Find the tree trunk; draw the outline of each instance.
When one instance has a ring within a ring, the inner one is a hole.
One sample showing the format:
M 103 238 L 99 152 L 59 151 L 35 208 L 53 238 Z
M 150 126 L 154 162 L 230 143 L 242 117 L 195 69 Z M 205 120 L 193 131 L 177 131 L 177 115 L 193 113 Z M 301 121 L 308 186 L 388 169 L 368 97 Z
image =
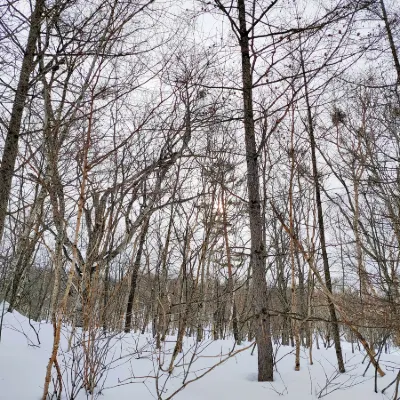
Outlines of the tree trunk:
M 134 297 L 136 289 L 138 274 L 140 268 L 142 255 L 149 224 L 150 217 L 147 217 L 143 224 L 142 230 L 141 230 L 139 242 L 135 260 L 131 277 L 131 281 L 130 290 L 128 298 L 124 330 L 127 334 L 131 328 L 132 317 L 132 313 Z
M 252 76 L 250 56 L 249 33 L 246 26 L 246 10 L 244 0 L 237 0 L 239 21 L 242 70 L 244 120 L 247 172 L 247 180 L 249 203 L 250 235 L 251 235 L 251 261 L 253 274 L 252 281 L 253 310 L 257 320 L 255 322 L 255 333 L 258 352 L 258 381 L 273 381 L 273 352 L 270 331 L 270 317 L 268 311 L 268 307 L 267 288 L 265 274 L 265 252 L 262 233 L 262 224 L 260 194 L 258 171 L 258 158 L 255 135 L 252 90 Z
M 384 0 L 380 0 L 380 4 L 382 12 L 382 16 L 385 26 L 387 36 L 392 54 L 393 59 L 397 75 L 397 85 L 400 85 L 400 61 L 398 55 L 396 45 L 393 36 L 392 31 L 384 2 Z
M 228 309 L 233 311 L 229 316 L 228 321 L 230 322 L 232 317 L 232 326 L 235 342 L 239 345 L 241 341 L 239 335 L 236 305 L 235 300 L 232 263 L 230 246 L 229 245 L 228 230 L 227 207 L 227 200 L 225 192 L 223 186 L 221 189 L 221 199 L 223 219 L 223 230 L 227 261 L 228 273 L 228 286 L 229 302 Z
M 301 64 L 304 82 L 305 96 L 307 109 L 308 129 L 310 142 L 313 176 L 313 180 L 315 189 L 318 225 L 320 236 L 320 241 L 323 263 L 326 289 L 332 294 L 332 286 L 328 256 L 326 248 L 325 229 L 322 205 L 321 194 L 317 163 L 316 154 L 316 145 L 313 122 L 311 111 L 311 107 L 308 92 L 308 83 L 306 77 L 304 62 L 303 58 L 301 58 Z M 340 340 L 339 327 L 334 302 L 328 296 L 328 306 L 330 315 L 332 332 L 334 341 L 339 371 L 344 374 L 345 371 Z
M 27 98 L 29 87 L 29 78 L 34 66 L 34 57 L 36 45 L 40 32 L 41 17 L 44 9 L 45 0 L 37 0 L 31 18 L 27 44 L 25 50 L 21 67 L 19 78 L 6 137 L 0 169 L 0 242 L 3 235 L 8 202 L 11 189 L 11 184 L 18 152 L 18 146 L 21 124 L 25 102 Z

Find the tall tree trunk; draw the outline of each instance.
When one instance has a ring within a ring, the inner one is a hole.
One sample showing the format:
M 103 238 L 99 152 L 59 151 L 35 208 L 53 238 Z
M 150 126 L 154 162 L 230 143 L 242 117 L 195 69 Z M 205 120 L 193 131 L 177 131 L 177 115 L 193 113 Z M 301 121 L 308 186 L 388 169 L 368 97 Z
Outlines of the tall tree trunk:
M 256 316 L 255 327 L 255 333 L 258 351 L 258 381 L 273 381 L 273 351 L 270 333 L 270 318 L 268 310 L 267 288 L 265 274 L 265 251 L 262 232 L 262 225 L 259 178 L 258 173 L 258 156 L 255 135 L 252 90 L 252 74 L 250 56 L 249 33 L 246 24 L 246 9 L 244 0 L 237 0 L 238 9 L 242 70 L 244 121 L 247 173 L 247 178 L 251 243 L 251 260 L 253 275 L 252 284 L 253 310 Z
M 221 199 L 223 219 L 223 230 L 227 261 L 228 273 L 228 286 L 229 302 L 228 309 L 233 311 L 229 316 L 228 321 L 232 318 L 232 326 L 235 342 L 240 345 L 240 340 L 238 326 L 236 305 L 235 301 L 234 288 L 233 276 L 232 265 L 231 252 L 229 244 L 228 232 L 227 205 L 227 200 L 224 188 L 222 186 L 221 191 Z
M 0 242 L 3 235 L 8 202 L 11 189 L 11 184 L 18 152 L 18 146 L 21 124 L 25 102 L 27 98 L 29 87 L 29 78 L 34 66 L 34 56 L 36 45 L 40 32 L 41 17 L 44 9 L 45 0 L 37 0 L 31 18 L 27 44 L 25 49 L 15 96 L 5 142 L 0 169 Z
M 332 294 L 332 286 L 328 256 L 326 248 L 325 231 L 324 219 L 322 207 L 321 193 L 316 156 L 316 143 L 315 139 L 314 128 L 308 89 L 308 84 L 306 76 L 304 61 L 301 52 L 301 64 L 303 77 L 304 81 L 305 97 L 307 109 L 308 131 L 309 135 L 311 152 L 313 177 L 313 181 L 315 189 L 318 229 L 319 229 L 321 250 L 324 270 L 325 283 L 326 287 L 330 294 Z M 341 347 L 338 321 L 334 304 L 330 297 L 328 297 L 328 306 L 330 315 L 332 332 L 334 341 L 339 371 L 344 374 L 345 370 Z
M 158 323 L 160 340 L 164 341 L 167 334 L 168 328 L 168 314 L 170 311 L 170 306 L 168 298 L 168 257 L 173 220 L 174 216 L 173 208 L 171 205 L 171 213 L 168 228 L 167 234 L 164 246 L 161 253 L 161 274 L 160 278 L 159 299 L 160 306 L 159 307 L 159 319 Z
M 294 315 L 297 311 L 296 280 L 295 275 L 295 248 L 293 238 L 295 234 L 294 221 L 293 193 L 295 166 L 294 132 L 294 114 L 292 117 L 291 141 L 290 156 L 290 168 L 289 191 L 289 227 L 291 232 L 290 245 L 291 282 L 291 310 Z M 292 330 L 295 341 L 296 350 L 295 353 L 295 371 L 300 371 L 300 339 L 298 322 L 294 319 L 292 319 Z M 294 106 L 293 111 L 294 113 Z

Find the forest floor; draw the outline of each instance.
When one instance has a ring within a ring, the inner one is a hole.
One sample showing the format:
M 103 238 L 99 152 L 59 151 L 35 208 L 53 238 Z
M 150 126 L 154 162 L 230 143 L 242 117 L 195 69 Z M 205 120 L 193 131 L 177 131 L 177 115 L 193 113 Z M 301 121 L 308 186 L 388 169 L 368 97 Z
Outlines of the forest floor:
M 71 330 L 66 327 L 63 332 L 58 359 L 63 376 L 63 399 L 145 400 L 166 399 L 182 388 L 173 398 L 177 400 L 262 400 L 304 400 L 320 398 L 335 400 L 393 399 L 395 384 L 382 394 L 382 390 L 394 380 L 400 367 L 400 350 L 391 348 L 388 354 L 383 353 L 379 361 L 387 376 L 376 380 L 379 393 L 375 393 L 375 370 L 370 366 L 364 376 L 368 361 L 355 345 L 354 355 L 350 343 L 342 342 L 346 366 L 346 374 L 339 374 L 336 368 L 334 348 L 313 349 L 313 365 L 309 364 L 308 349 L 301 350 L 301 371 L 294 371 L 294 354 L 292 347 L 274 346 L 278 363 L 273 382 L 257 382 L 257 355 L 251 355 L 252 347 L 250 343 L 233 347 L 233 340 L 207 340 L 197 344 L 193 338 L 186 338 L 183 352 L 177 356 L 172 374 L 167 373 L 175 338 L 168 338 L 161 352 L 156 350 L 154 340 L 150 334 L 119 334 L 105 337 L 100 333 L 94 338 L 90 362 L 86 363 L 89 379 L 91 375 L 98 380 L 94 393 L 90 394 L 81 389 L 83 376 L 84 354 L 78 342 L 81 335 L 78 329 L 68 351 L 68 342 Z M 33 322 L 16 312 L 4 314 L 0 350 L 0 400 L 40 400 L 42 395 L 46 367 L 51 351 L 53 339 L 53 329 L 51 324 Z M 161 397 L 157 397 L 157 383 L 159 392 Z M 194 380 L 205 373 L 200 379 Z M 160 370 L 160 360 L 163 364 Z

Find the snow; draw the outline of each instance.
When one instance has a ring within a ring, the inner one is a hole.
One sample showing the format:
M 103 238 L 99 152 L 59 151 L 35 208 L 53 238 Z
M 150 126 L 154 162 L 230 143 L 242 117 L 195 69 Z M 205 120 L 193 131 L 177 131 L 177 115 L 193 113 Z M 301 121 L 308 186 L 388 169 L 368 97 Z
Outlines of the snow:
M 392 399 L 394 385 L 382 395 L 381 390 L 395 379 L 400 363 L 400 352 L 396 349 L 391 349 L 390 354 L 383 354 L 380 362 L 387 375 L 382 378 L 378 377 L 378 393 L 374 393 L 374 371 L 371 366 L 364 377 L 362 376 L 367 366 L 367 360 L 363 363 L 364 355 L 357 350 L 352 354 L 350 344 L 342 342 L 347 372 L 339 375 L 336 370 L 334 349 L 313 349 L 314 365 L 308 365 L 308 350 L 302 348 L 301 371 L 294 371 L 294 356 L 292 347 L 274 346 L 278 363 L 274 382 L 257 382 L 257 356 L 251 355 L 252 345 L 248 343 L 234 347 L 233 352 L 243 350 L 216 367 L 199 380 L 190 383 L 172 398 L 179 400 L 219 400 L 223 399 L 238 400 L 278 399 L 291 400 L 304 400 L 320 398 L 336 400 Z M 190 365 L 186 382 L 208 371 L 210 367 L 221 362 L 232 351 L 233 340 L 212 341 L 208 339 L 199 344 L 192 338 L 186 338 L 183 351 L 174 362 L 179 364 L 170 376 L 167 372 L 160 371 L 158 360 L 164 360 L 163 369 L 168 370 L 171 351 L 175 343 L 173 337 L 169 337 L 161 353 L 155 349 L 154 339 L 148 334 L 118 334 L 105 338 L 99 332 L 97 348 L 104 350 L 98 359 L 103 366 L 101 378 L 93 395 L 87 394 L 81 389 L 76 399 L 130 400 L 134 399 L 151 400 L 157 397 L 155 376 L 159 375 L 159 387 L 165 382 L 165 389 L 161 399 L 166 399 L 182 386 L 185 373 Z M 0 345 L 0 400 L 18 400 L 41 399 L 46 367 L 51 352 L 53 337 L 53 329 L 51 324 L 33 322 L 16 312 L 4 314 L 2 337 Z M 71 376 L 79 376 L 78 360 L 82 353 L 82 346 L 72 344 L 71 350 L 67 351 L 71 329 L 64 327 L 59 356 L 60 369 L 64 371 L 64 385 L 67 393 L 71 393 Z M 73 353 L 75 357 L 74 368 L 65 369 L 65 365 L 71 366 Z M 76 331 L 76 341 L 80 338 L 82 332 Z M 63 399 L 71 399 L 64 393 Z M 197 356 L 193 356 L 196 345 Z M 324 389 L 328 380 L 330 384 Z

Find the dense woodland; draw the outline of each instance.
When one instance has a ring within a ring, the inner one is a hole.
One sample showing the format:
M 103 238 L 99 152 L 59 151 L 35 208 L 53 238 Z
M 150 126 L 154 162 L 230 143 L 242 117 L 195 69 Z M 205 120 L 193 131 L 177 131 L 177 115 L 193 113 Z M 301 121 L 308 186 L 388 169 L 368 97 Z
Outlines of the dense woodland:
M 345 372 L 340 340 L 351 342 L 356 350 L 364 352 L 379 375 L 385 374 L 379 365 L 379 354 L 389 346 L 400 346 L 400 9 L 397 0 L 213 0 L 209 1 L 129 0 L 4 0 L 0 5 L 0 298 L 4 313 L 16 310 L 34 320 L 52 322 L 54 333 L 53 351 L 49 356 L 43 400 L 61 383 L 58 350 L 62 326 L 67 325 L 88 339 L 83 346 L 85 368 L 84 386 L 90 393 L 95 385 L 96 337 L 131 331 L 152 334 L 157 350 L 169 336 L 175 345 L 165 370 L 172 374 L 186 337 L 255 342 L 259 381 L 273 381 L 275 344 L 294 346 L 293 368 L 301 369 L 300 348 L 307 348 L 311 364 L 313 346 L 335 347 L 338 371 Z

